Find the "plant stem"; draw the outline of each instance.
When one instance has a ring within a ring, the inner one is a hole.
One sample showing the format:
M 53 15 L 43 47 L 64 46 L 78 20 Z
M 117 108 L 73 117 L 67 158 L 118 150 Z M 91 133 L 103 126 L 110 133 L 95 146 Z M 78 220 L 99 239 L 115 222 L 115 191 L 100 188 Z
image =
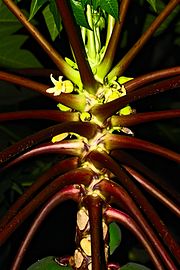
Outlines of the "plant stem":
M 105 194 L 111 198 L 111 202 L 114 203 L 122 208 L 122 203 L 123 205 L 123 209 L 125 206 L 125 208 L 138 223 L 141 228 L 142 232 L 144 232 L 151 243 L 165 262 L 167 267 L 167 269 L 172 270 L 178 270 L 177 269 L 174 264 L 167 251 L 162 244 L 157 236 L 154 231 L 144 217 L 132 198 L 136 197 L 137 199 L 139 191 L 137 194 L 138 189 L 132 191 L 128 191 L 131 193 L 131 198 L 129 195 L 122 186 L 119 185 L 113 182 L 105 180 L 102 180 L 98 185 L 97 183 L 97 187 L 101 192 Z M 127 176 L 123 172 L 119 166 L 117 165 L 119 171 L 117 175 L 119 180 L 124 181 L 126 182 Z M 160 225 L 159 218 L 155 217 L 157 218 L 153 219 L 153 223 L 157 225 L 156 223 L 157 221 Z M 167 236 L 168 231 L 167 232 L 163 230 L 161 232 L 163 236 Z M 178 252 L 172 244 L 172 248 L 173 248 L 175 253 L 179 253 Z M 142 202 L 141 198 L 138 203 L 139 206 L 140 200 L 142 204 Z M 145 208 L 145 211 L 150 209 L 149 208 Z M 113 170 L 110 171 L 114 171 L 114 168 Z M 149 215 L 151 212 L 150 210 Z M 158 230 L 159 232 L 159 227 Z
M 94 33 L 95 29 L 94 28 L 92 17 L 92 12 L 91 7 L 88 3 L 87 6 L 87 18 L 89 25 L 91 28 L 92 29 L 87 29 L 87 42 L 88 56 L 92 59 L 96 59 L 97 52 L 96 49 Z
M 9 222 L 28 201 L 37 193 L 40 188 L 46 184 L 51 181 L 56 177 L 65 173 L 69 171 L 77 168 L 78 164 L 78 158 L 76 157 L 72 157 L 59 162 L 54 165 L 43 174 L 25 191 L 16 201 L 10 208 L 5 215 L 1 218 L 0 223 L 0 230 L 2 230 Z
M 108 44 L 105 54 L 102 61 L 98 67 L 97 68 L 97 72 L 96 76 L 102 80 L 103 80 L 105 76 L 109 71 L 111 67 L 115 56 L 116 50 L 119 40 L 119 39 L 124 23 L 127 12 L 130 2 L 130 0 L 124 0 L 122 1 L 121 1 L 119 13 L 119 21 L 116 21 L 114 28 L 109 41 Z
M 179 3 L 179 0 L 170 0 L 166 7 L 164 9 L 153 22 L 147 30 L 139 39 L 134 45 L 128 52 L 119 62 L 110 72 L 107 76 L 108 80 L 111 80 L 113 77 L 118 76 L 118 77 L 122 75 L 126 70 L 132 61 L 138 53 L 142 48 L 155 32 L 161 24 L 169 15 L 176 7 Z
M 127 92 L 131 92 L 134 91 L 140 87 L 153 82 L 153 81 L 157 81 L 164 78 L 169 78 L 180 74 L 180 67 L 178 66 L 176 67 L 169 68 L 161 70 L 160 70 L 153 72 L 151 72 L 147 74 L 139 76 L 136 78 L 125 83 L 124 85 Z
M 161 237 L 164 242 L 172 253 L 176 257 L 177 261 L 180 261 L 180 254 L 178 250 L 178 245 L 165 225 L 162 221 L 159 216 L 146 198 L 141 191 L 131 179 L 123 168 L 118 164 L 108 155 L 104 152 L 93 151 L 88 155 L 88 159 L 99 169 L 106 168 L 116 176 L 118 177 L 119 181 L 128 192 L 133 199 L 133 201 L 129 198 L 127 202 L 127 208 L 126 208 L 125 204 L 125 200 L 122 198 L 127 195 L 125 195 L 123 189 L 119 187 L 119 191 L 117 186 L 117 190 L 121 195 L 122 197 L 120 202 L 124 204 L 123 207 L 129 211 L 132 207 L 132 211 L 140 211 L 137 209 L 133 209 L 133 205 L 134 201 L 139 205 L 148 219 Z M 111 184 L 104 183 L 102 185 L 104 188 L 108 186 L 110 191 L 113 194 L 116 189 L 115 185 L 111 186 Z M 141 213 L 137 213 L 133 212 L 135 217 L 136 217 L 137 221 L 142 223 L 147 221 L 139 220 Z M 147 227 L 150 224 L 147 224 L 145 229 L 148 231 Z M 179 215 L 179 211 L 177 208 L 178 213 Z M 101 183 L 99 184 L 101 187 Z M 105 191 L 105 189 L 102 190 Z
M 136 90 L 129 93 L 125 96 L 116 99 L 112 101 L 102 105 L 96 105 L 92 107 L 91 112 L 94 115 L 102 122 L 115 113 L 119 110 L 126 106 L 130 103 L 148 96 L 163 92 L 168 90 L 175 89 L 179 87 L 180 87 L 180 76 L 176 76 L 171 78 L 160 81 Z
M 55 110 L 35 110 L 31 111 L 25 111 L 13 112 L 1 113 L 0 116 L 0 122 L 4 121 L 8 121 L 24 119 L 43 119 L 52 120 L 57 122 L 74 121 L 79 121 L 79 113 L 77 112 L 63 112 Z
M 105 52 L 106 52 L 108 45 L 112 35 L 115 24 L 115 18 L 113 17 L 109 14 L 108 15 L 107 30 L 106 37 L 105 48 Z
M 65 141 L 64 139 L 64 141 L 57 143 L 48 143 L 42 144 L 22 154 L 16 158 L 15 158 L 6 165 L 4 165 L 3 170 L 4 170 L 18 164 L 19 163 L 26 160 L 30 158 L 36 157 L 38 155 L 44 155 L 57 154 L 61 154 L 77 156 L 81 156 L 84 150 L 84 144 L 82 141 L 78 140 L 69 140 Z
M 85 202 L 87 205 L 87 207 L 89 215 L 90 226 L 91 238 L 91 242 L 92 262 L 92 269 L 101 270 L 106 270 L 105 256 L 104 253 L 103 235 L 102 226 L 102 202 L 101 198 L 97 195 L 89 195 L 85 198 Z
M 172 185 L 166 184 L 168 183 L 153 171 L 146 166 L 141 162 L 135 158 L 133 156 L 122 150 L 114 150 L 112 151 L 111 152 L 111 156 L 123 165 L 126 165 L 134 169 L 139 172 L 143 175 L 147 177 L 153 182 L 163 190 L 175 201 L 180 202 L 180 197 L 179 192 L 172 188 Z
M 115 127 L 120 126 L 122 127 L 125 126 L 127 127 L 136 125 L 153 121 L 168 119 L 176 118 L 180 117 L 180 109 L 176 109 L 172 110 L 169 110 L 153 112 L 139 113 L 127 115 L 121 115 L 119 116 L 115 115 L 110 118 L 110 123 L 111 127 Z
M 4 162 L 8 162 L 9 159 L 11 159 L 34 146 L 45 141 L 50 140 L 55 136 L 61 133 L 68 132 L 73 132 L 79 134 L 79 135 L 87 138 L 88 139 L 94 137 L 97 131 L 97 126 L 94 124 L 87 122 L 81 123 L 83 122 L 66 122 L 64 123 L 58 124 L 47 128 L 42 130 L 19 141 L 13 145 L 10 146 L 6 149 L 0 152 L 0 164 L 1 166 Z
M 89 185 L 94 175 L 92 171 L 88 169 L 81 168 L 79 169 L 75 169 L 62 175 L 58 177 L 48 185 L 29 202 L 5 227 L 1 232 L 0 230 L 0 246 L 2 246 L 5 242 L 12 234 L 27 218 L 28 217 L 49 198 L 53 195 L 58 191 L 59 191 L 66 186 L 72 184 L 82 184 Z
M 164 194 L 152 184 L 140 174 L 138 172 L 131 168 L 127 166 L 123 166 L 128 173 L 143 186 L 144 189 L 146 190 L 158 200 L 171 210 L 176 216 L 180 218 L 180 210 L 176 204 L 172 201 Z
M 55 96 L 52 94 L 47 93 L 46 91 L 49 87 L 49 85 L 44 84 L 16 75 L 12 74 L 8 72 L 0 71 L 0 80 L 19 85 L 37 92 L 46 96 L 57 102 L 72 108 L 73 109 L 80 111 L 84 111 L 84 108 L 86 104 L 86 100 L 84 96 L 85 95 L 78 94 L 80 95 L 74 94 L 69 94 L 62 93 L 58 96 Z
M 52 46 L 43 36 L 37 29 L 36 27 L 32 25 L 21 11 L 17 6 L 12 0 L 3 0 L 3 1 L 10 10 L 24 26 L 38 43 L 48 55 L 58 68 L 64 75 L 65 76 L 73 82 L 78 85 L 81 83 L 79 73 L 69 66 L 64 60 L 61 56 Z
M 89 64 L 87 60 L 87 56 L 84 47 L 82 39 L 80 34 L 76 27 L 76 26 L 66 0 L 56 0 L 57 6 L 59 9 L 67 34 L 75 56 L 83 85 L 83 86 L 88 92 L 93 94 L 96 93 L 97 89 L 99 85 L 96 80 L 95 80 Z
M 116 149 L 123 149 L 121 148 L 130 149 L 137 149 L 137 150 L 150 152 L 161 156 L 174 161 L 180 164 L 180 154 L 177 153 L 173 151 L 150 142 L 144 140 L 131 137 L 129 137 L 121 135 L 122 136 L 111 134 L 107 134 L 104 138 L 104 142 L 106 149 L 110 151 Z
M 141 243 L 146 250 L 154 264 L 154 265 L 158 270 L 162 269 L 163 270 L 164 268 L 154 249 L 153 248 L 147 238 L 144 234 L 141 229 L 138 225 L 130 216 L 123 212 L 113 208 L 109 207 L 105 210 L 104 215 L 106 218 L 107 222 L 117 222 L 123 225 L 132 232 Z
M 76 186 L 71 186 L 71 185 L 59 191 L 51 198 L 50 199 L 46 205 L 42 208 L 32 224 L 23 241 L 16 255 L 14 262 L 12 263 L 11 270 L 16 270 L 20 269 L 20 266 L 26 252 L 33 238 L 33 237 L 42 223 L 51 211 L 57 206 L 61 203 L 67 200 L 73 200 L 77 202 L 79 202 L 80 198 L 80 189 Z

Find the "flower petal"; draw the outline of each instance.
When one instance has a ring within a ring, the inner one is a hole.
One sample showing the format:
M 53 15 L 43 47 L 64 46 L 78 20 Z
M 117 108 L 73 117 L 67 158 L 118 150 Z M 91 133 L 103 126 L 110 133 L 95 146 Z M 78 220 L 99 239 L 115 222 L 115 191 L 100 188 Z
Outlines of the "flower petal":
M 53 87 L 46 89 L 46 92 L 49 93 L 54 93 L 55 92 L 55 88 Z
M 53 84 L 56 85 L 57 81 L 58 82 L 55 78 L 54 80 L 53 74 L 51 74 L 50 77 Z
M 71 93 L 72 92 L 74 87 L 71 81 L 69 80 L 65 80 L 64 82 L 63 80 L 64 92 L 67 93 Z
M 54 87 L 55 92 L 54 90 L 54 96 L 59 96 L 61 94 L 62 90 L 60 89 L 58 89 Z

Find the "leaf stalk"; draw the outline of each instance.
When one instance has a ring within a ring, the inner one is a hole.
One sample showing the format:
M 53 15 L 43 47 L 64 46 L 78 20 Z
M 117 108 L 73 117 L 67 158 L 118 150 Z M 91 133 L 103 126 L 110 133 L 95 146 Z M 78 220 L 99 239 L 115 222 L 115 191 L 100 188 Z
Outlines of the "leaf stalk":
M 147 30 L 139 39 L 128 52 L 118 63 L 110 72 L 107 76 L 108 81 L 117 76 L 118 77 L 122 75 L 126 71 L 128 67 L 131 63 L 135 57 L 147 42 L 152 36 L 158 28 L 162 23 L 176 7 L 179 3 L 179 0 L 170 0 L 169 2 L 163 10 L 157 17 L 149 27 Z

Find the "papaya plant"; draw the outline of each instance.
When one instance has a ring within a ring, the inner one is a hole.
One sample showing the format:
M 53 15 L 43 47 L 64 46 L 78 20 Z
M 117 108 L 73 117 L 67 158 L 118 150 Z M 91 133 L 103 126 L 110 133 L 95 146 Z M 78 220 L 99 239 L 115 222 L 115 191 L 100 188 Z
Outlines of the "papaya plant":
M 26 253 L 36 235 L 47 218 L 58 206 L 66 201 L 73 201 L 77 208 L 74 232 L 75 248 L 71 254 L 52 254 L 28 265 L 29 270 L 42 269 L 115 270 L 178 269 L 180 258 L 180 251 L 178 240 L 169 223 L 163 221 L 161 209 L 170 213 L 174 220 L 180 216 L 179 201 L 179 194 L 175 185 L 158 175 L 158 166 L 148 166 L 146 158 L 147 154 L 158 164 L 160 157 L 168 172 L 172 168 L 177 172 L 180 161 L 180 153 L 163 145 L 163 140 L 151 141 L 151 122 L 172 121 L 180 116 L 180 109 L 175 106 L 164 109 L 162 102 L 167 90 L 176 101 L 180 84 L 180 66 L 170 66 L 159 69 L 155 68 L 147 73 L 133 65 L 140 53 L 142 63 L 143 51 L 150 38 L 165 32 L 170 25 L 174 25 L 174 34 L 179 32 L 177 19 L 179 10 L 179 0 L 164 1 L 94 0 L 66 0 L 22 1 L 2 0 L 0 4 L 1 41 L 0 50 L 1 71 L 0 72 L 1 88 L 7 90 L 6 99 L 15 92 L 15 102 L 9 101 L 1 109 L 0 120 L 4 125 L 0 126 L 2 133 L 10 138 L 0 153 L 1 193 L 1 202 L 5 202 L 6 194 L 11 191 L 11 205 L 0 220 L 0 247 L 7 252 L 6 257 L 12 270 L 25 269 L 23 265 Z M 21 122 L 26 124 L 29 120 L 37 128 L 32 135 L 31 129 L 26 130 L 26 137 L 18 129 L 12 132 L 7 123 Z M 8 258 L 8 248 L 12 249 L 13 245 L 10 241 L 22 227 L 23 235 L 17 251 L 15 247 L 11 252 L 14 256 L 13 261 Z M 25 110 L 18 106 L 23 101 L 31 101 L 33 96 L 33 101 L 40 98 L 39 108 Z M 121 246 L 121 237 L 128 247 L 128 256 L 120 261 L 115 253 L 123 253 Z M 156 103 L 153 96 L 158 94 L 160 98 L 155 111 L 144 108 L 147 101 Z M 136 239 L 138 246 L 132 248 L 128 246 L 128 237 Z M 143 127 L 148 130 L 147 139 L 137 137 Z M 34 180 L 28 183 L 9 180 L 17 177 Z M 140 35 L 135 44 L 131 44 L 131 35 L 136 37 L 136 27 Z M 28 172 L 31 177 L 24 176 L 24 166 L 29 168 Z M 53 101 L 45 104 L 46 108 L 41 109 L 44 99 Z M 137 8 L 141 9 L 141 16 L 136 14 Z M 174 43 L 178 44 L 180 40 L 174 38 Z M 29 89 L 36 93 L 32 95 Z M 139 22 L 143 23 L 139 29 Z M 64 220 L 59 216 L 60 222 Z M 44 155 L 48 160 L 43 160 Z M 65 243 L 60 243 L 61 248 Z

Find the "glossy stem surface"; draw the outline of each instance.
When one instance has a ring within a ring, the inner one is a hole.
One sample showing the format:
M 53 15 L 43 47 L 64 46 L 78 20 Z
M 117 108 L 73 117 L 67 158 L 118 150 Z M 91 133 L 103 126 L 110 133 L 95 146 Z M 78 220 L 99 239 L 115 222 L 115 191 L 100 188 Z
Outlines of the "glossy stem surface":
M 49 198 L 56 192 L 60 190 L 66 186 L 72 184 L 81 184 L 88 185 L 91 181 L 94 175 L 92 171 L 87 169 L 82 168 L 80 169 L 75 169 L 62 175 L 58 177 L 48 185 L 39 193 L 20 211 L 18 213 L 5 227 L 3 230 L 0 230 L 0 246 L 2 246 L 5 242 L 20 225 L 39 207 Z
M 89 194 L 85 200 L 85 204 L 86 203 L 89 215 L 90 226 L 91 238 L 92 265 L 92 269 L 101 270 L 106 270 L 105 256 L 104 253 L 103 233 L 102 228 L 102 206 L 103 206 L 101 198 L 98 196 L 90 195 Z
M 110 207 L 105 210 L 104 214 L 108 222 L 117 222 L 124 226 L 133 233 L 136 237 L 141 243 L 146 250 L 148 254 L 153 262 L 157 270 L 164 269 L 163 265 L 161 261 L 158 257 L 156 252 L 144 234 L 141 230 L 141 229 L 133 219 L 128 215 L 116 209 Z
M 70 157 L 72 158 L 68 158 L 65 160 L 60 161 L 51 167 L 47 170 L 24 192 L 13 204 L 3 217 L 1 218 L 0 223 L 0 230 L 2 230 L 9 222 L 19 211 L 26 204 L 30 201 L 40 189 L 51 181 L 58 176 L 78 167 L 78 158 L 76 157 Z
M 17 253 L 13 263 L 12 262 L 11 270 L 17 270 L 19 269 L 25 254 L 31 242 L 33 237 L 39 228 L 42 223 L 51 211 L 57 206 L 61 203 L 67 200 L 73 200 L 77 202 L 79 201 L 80 197 L 80 190 L 78 187 L 72 186 L 71 185 L 58 192 L 45 204 L 36 217 L 25 237 L 21 244 L 21 245 Z

